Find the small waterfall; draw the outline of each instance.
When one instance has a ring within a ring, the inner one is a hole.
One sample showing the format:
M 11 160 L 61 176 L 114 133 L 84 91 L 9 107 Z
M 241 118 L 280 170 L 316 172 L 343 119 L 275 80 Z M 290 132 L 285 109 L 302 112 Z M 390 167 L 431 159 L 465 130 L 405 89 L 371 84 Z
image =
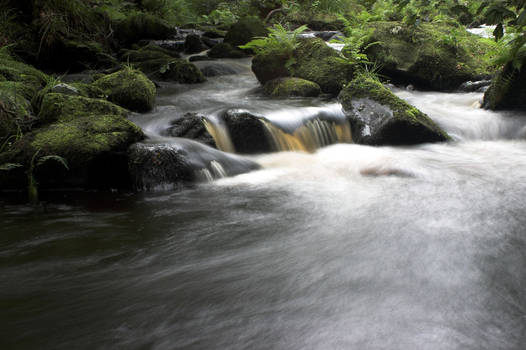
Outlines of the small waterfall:
M 319 107 L 307 107 L 289 108 L 259 113 L 255 113 L 242 109 L 231 109 L 202 120 L 204 125 L 214 140 L 219 150 L 232 153 L 236 152 L 245 153 L 242 149 L 237 149 L 237 145 L 256 142 L 262 144 L 261 149 L 254 153 L 265 153 L 279 151 L 296 151 L 313 152 L 320 148 L 339 143 L 352 143 L 351 129 L 350 124 L 341 110 L 341 105 L 334 103 Z
M 313 152 L 318 149 L 336 143 L 352 143 L 351 129 L 348 123 L 337 124 L 336 122 L 317 119 L 310 120 L 301 126 L 292 133 L 288 133 L 282 129 L 268 121 L 269 120 L 260 120 L 264 125 L 274 144 L 276 149 L 280 151 L 300 151 Z
M 205 127 L 208 132 L 213 138 L 216 144 L 217 148 L 225 152 L 235 153 L 235 149 L 230 136 L 227 128 L 222 121 L 218 121 L 217 119 L 213 121 L 203 118 L 202 120 Z

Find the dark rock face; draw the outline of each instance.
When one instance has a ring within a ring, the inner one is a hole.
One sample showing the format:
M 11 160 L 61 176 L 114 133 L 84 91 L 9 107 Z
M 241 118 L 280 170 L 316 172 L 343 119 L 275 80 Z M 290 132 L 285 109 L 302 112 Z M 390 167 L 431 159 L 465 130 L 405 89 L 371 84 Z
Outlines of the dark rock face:
M 229 44 L 235 47 L 246 44 L 250 41 L 255 37 L 260 37 L 268 35 L 268 30 L 262 20 L 257 17 L 253 17 L 249 16 L 240 19 L 237 23 L 233 24 L 227 33 L 225 37 L 224 42 Z
M 159 40 L 168 39 L 178 33 L 177 32 L 176 28 L 163 21 L 163 20 L 153 15 L 142 13 L 128 17 L 116 24 L 115 31 L 115 37 L 126 46 L 130 45 L 144 39 L 150 39 Z
M 201 55 L 195 55 L 188 58 L 190 62 L 209 61 L 214 60 L 213 58 L 207 56 Z
M 174 137 L 178 137 L 192 139 L 198 141 L 211 147 L 216 148 L 216 144 L 213 138 L 208 131 L 205 126 L 203 122 L 204 116 L 200 115 L 196 113 L 187 113 L 182 117 L 173 121 L 170 126 L 166 131 L 165 134 Z
M 212 48 L 208 53 L 208 56 L 214 58 L 241 58 L 246 57 L 245 53 L 241 50 L 227 43 L 220 43 Z
M 245 110 L 237 109 L 229 109 L 222 114 L 222 117 L 225 122 L 236 151 L 240 153 L 249 154 L 265 153 L 274 151 L 274 147 L 268 136 L 268 134 L 264 125 L 261 121 L 262 116 L 257 116 Z
M 280 78 L 287 77 L 291 76 L 291 72 L 286 65 L 290 57 L 280 51 L 281 52 L 269 52 L 256 55 L 253 59 L 252 64 L 252 70 L 261 84 L 264 84 L 274 79 Z
M 198 53 L 206 49 L 206 48 L 202 41 L 200 36 L 195 34 L 190 34 L 186 36 L 184 47 L 186 53 L 191 54 Z
M 428 116 L 399 98 L 377 81 L 367 78 L 358 77 L 354 80 L 342 91 L 338 97 L 351 124 L 353 139 L 356 143 L 376 145 L 409 145 L 432 142 L 440 142 L 450 140 L 449 136 L 434 123 Z
M 205 77 L 212 77 L 217 76 L 230 75 L 238 73 L 238 71 L 232 67 L 222 62 L 199 62 L 195 64 L 201 71 Z
M 484 96 L 483 107 L 494 110 L 526 110 L 526 69 L 524 69 L 526 63 L 526 59 L 523 63 L 523 69 L 519 70 L 514 69 L 510 63 L 506 65 L 493 81 L 490 87 L 486 92 Z

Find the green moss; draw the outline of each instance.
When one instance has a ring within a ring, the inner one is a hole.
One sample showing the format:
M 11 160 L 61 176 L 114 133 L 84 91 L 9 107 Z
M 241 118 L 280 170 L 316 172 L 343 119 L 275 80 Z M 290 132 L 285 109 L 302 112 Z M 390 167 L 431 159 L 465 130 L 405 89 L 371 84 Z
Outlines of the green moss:
M 318 96 L 321 92 L 320 86 L 313 82 L 298 78 L 281 78 L 267 82 L 264 87 L 265 94 L 272 97 L 288 97 L 292 96 L 309 97 L 314 97 Z
M 121 61 L 126 62 L 142 62 L 155 59 L 168 59 L 177 58 L 180 56 L 175 52 L 171 51 L 152 44 L 147 45 L 147 46 L 132 50 L 124 50 L 120 53 Z
M 29 88 L 31 88 L 35 91 L 46 85 L 46 82 L 50 79 L 47 75 L 31 66 L 15 60 L 7 55 L 0 55 L 0 75 L 6 80 L 24 83 Z
M 119 151 L 124 152 L 132 143 L 140 141 L 144 136 L 141 130 L 135 125 L 129 121 L 118 116 L 112 115 L 98 115 L 87 118 L 83 118 L 66 122 L 58 122 L 37 131 L 27 137 L 26 156 L 30 155 L 34 151 L 41 149 L 42 154 L 56 154 L 66 159 L 73 170 L 85 167 L 93 159 L 97 156 L 106 152 L 115 152 Z
M 38 116 L 39 122 L 43 124 L 48 124 L 55 121 L 60 121 L 64 122 L 78 119 L 84 117 L 95 115 L 105 115 L 110 114 L 119 116 L 123 118 L 127 116 L 128 111 L 110 102 L 100 99 L 95 99 L 78 96 L 73 96 L 56 93 L 48 93 L 43 97 L 41 107 Z
M 34 119 L 31 112 L 31 106 L 27 98 L 28 94 L 23 83 L 3 81 L 4 82 L 0 82 L 0 145 L 6 137 L 17 134 L 19 130 L 24 131 L 31 126 L 31 124 Z
M 249 16 L 240 19 L 237 23 L 233 24 L 227 33 L 225 37 L 224 42 L 229 44 L 235 47 L 246 44 L 250 41 L 255 37 L 262 37 L 267 35 L 268 31 L 261 19 L 257 17 Z
M 155 86 L 142 72 L 128 68 L 122 70 L 99 79 L 93 83 L 94 86 L 104 91 L 107 95 L 110 101 L 130 110 L 138 112 L 146 112 L 150 110 L 154 107 L 156 94 L 156 90 Z
M 370 47 L 367 52 L 370 59 L 382 67 L 383 73 L 396 81 L 410 82 L 423 87 L 441 90 L 447 90 L 457 88 L 463 81 L 479 79 L 494 72 L 494 68 L 491 62 L 496 51 L 494 44 L 487 40 L 471 34 L 462 28 L 457 28 L 437 23 L 425 23 L 412 27 L 405 26 L 399 22 L 374 22 L 371 26 L 376 30 L 368 42 L 380 42 Z

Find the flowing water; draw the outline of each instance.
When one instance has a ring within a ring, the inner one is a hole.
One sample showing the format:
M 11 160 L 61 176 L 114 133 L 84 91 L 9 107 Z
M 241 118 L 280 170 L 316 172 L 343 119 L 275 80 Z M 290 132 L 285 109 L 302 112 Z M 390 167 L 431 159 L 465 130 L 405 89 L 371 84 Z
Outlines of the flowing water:
M 311 153 L 300 151 L 286 143 L 279 148 L 285 151 L 252 157 L 263 169 L 177 191 L 158 191 L 124 195 L 107 193 L 64 194 L 36 208 L 0 201 L 2 229 L 0 239 L 0 349 L 395 349 L 522 350 L 526 343 L 526 167 L 525 117 L 477 109 L 480 93 L 430 93 L 396 90 L 397 94 L 424 110 L 454 137 L 455 142 L 409 147 L 371 147 L 339 142 Z M 339 141 L 336 129 L 343 117 L 335 101 L 320 99 L 293 99 L 271 101 L 261 97 L 247 60 L 222 62 L 236 68 L 236 74 L 210 78 L 206 84 L 194 86 L 165 85 L 156 110 L 151 114 L 133 116 L 150 137 L 150 144 L 185 146 L 184 142 L 161 135 L 171 121 L 190 111 L 205 114 L 212 125 L 220 125 L 219 113 L 226 108 L 242 108 L 263 116 L 273 137 L 319 146 Z M 305 128 L 312 131 L 302 138 L 293 133 L 307 123 L 325 125 Z M 319 121 L 330 120 L 333 126 Z M 209 153 L 204 145 L 200 152 Z

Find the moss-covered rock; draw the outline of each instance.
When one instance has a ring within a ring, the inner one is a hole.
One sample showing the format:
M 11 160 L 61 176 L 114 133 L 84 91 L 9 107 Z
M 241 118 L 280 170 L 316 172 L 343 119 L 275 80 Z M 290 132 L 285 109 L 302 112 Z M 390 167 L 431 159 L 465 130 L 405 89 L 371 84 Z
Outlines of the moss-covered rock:
M 69 73 L 83 71 L 87 69 L 96 69 L 111 68 L 117 64 L 117 60 L 107 52 L 101 44 L 97 42 L 78 39 L 80 40 L 66 40 L 61 42 L 50 52 L 39 58 L 39 64 L 55 71 L 65 72 Z
M 205 50 L 206 48 L 200 36 L 195 34 L 188 34 L 185 39 L 184 48 L 185 52 L 189 54 L 193 54 L 198 53 Z
M 204 120 L 205 120 L 204 116 L 194 113 L 188 113 L 183 116 L 171 122 L 169 128 L 165 132 L 166 135 L 174 137 L 189 138 L 200 142 L 214 148 L 217 148 L 214 139 L 207 129 Z
M 144 135 L 140 129 L 128 120 L 116 115 L 93 115 L 73 120 L 56 122 L 46 127 L 37 129 L 23 137 L 15 143 L 10 151 L 0 154 L 0 162 L 10 162 L 23 164 L 26 170 L 33 156 L 38 150 L 38 156 L 55 155 L 63 157 L 68 163 L 69 171 L 51 161 L 47 166 L 38 168 L 35 175 L 40 188 L 59 187 L 86 187 L 111 188 L 129 187 L 130 183 L 127 164 L 128 160 L 126 152 L 130 145 L 143 139 Z M 1 189 L 25 187 L 25 177 L 12 178 L 8 176 L 0 186 Z
M 123 62 L 142 62 L 154 59 L 167 58 L 180 58 L 180 55 L 176 52 L 159 46 L 154 44 L 149 44 L 141 47 L 134 45 L 134 50 L 122 50 L 120 53 L 120 60 Z
M 208 51 L 207 55 L 212 58 L 241 58 L 246 57 L 246 54 L 241 50 L 227 43 L 221 43 L 216 45 L 212 48 L 212 49 Z
M 0 146 L 4 140 L 12 135 L 16 135 L 20 131 L 26 131 L 31 125 L 34 120 L 32 113 L 30 102 L 28 100 L 30 93 L 28 94 L 23 83 L 16 82 L 2 81 L 0 84 Z
M 140 112 L 147 112 L 154 108 L 156 93 L 156 86 L 140 71 L 128 68 L 125 68 L 117 72 L 111 74 L 99 79 L 92 84 L 103 91 L 108 95 L 108 100 L 118 105 L 133 111 Z
M 74 96 L 56 93 L 48 93 L 43 96 L 41 105 L 39 110 L 38 117 L 39 123 L 44 124 L 48 124 L 57 121 L 65 122 L 74 120 L 92 115 L 116 115 L 124 118 L 128 115 L 128 111 L 108 101 L 100 99 L 87 98 L 82 96 Z
M 381 73 L 387 76 L 394 82 L 414 84 L 418 87 L 437 90 L 451 90 L 468 80 L 480 80 L 493 72 L 490 53 L 494 44 L 490 40 L 481 38 L 468 32 L 463 27 L 457 28 L 441 24 L 424 23 L 417 26 L 408 27 L 398 22 L 375 22 L 370 25 L 374 28 L 374 32 L 368 42 L 378 42 L 366 50 L 370 60 L 374 61 L 381 69 Z
M 306 80 L 298 78 L 279 78 L 267 82 L 264 87 L 265 94 L 271 97 L 291 97 L 295 96 L 302 97 L 314 97 L 318 96 L 321 92 L 320 86 L 313 82 Z
M 33 94 L 41 88 L 45 86 L 49 78 L 46 74 L 31 66 L 15 60 L 8 55 L 0 55 L 0 76 L 4 78 L 3 80 L 23 83 L 25 89 L 31 89 Z
M 368 77 L 359 76 L 341 91 L 338 98 L 351 124 L 353 136 L 353 140 L 357 143 L 377 145 L 407 145 L 431 142 L 439 142 L 449 140 L 449 136 L 425 114 L 396 96 L 378 81 Z
M 316 38 L 302 40 L 294 53 L 296 62 L 292 67 L 293 76 L 301 78 L 317 83 L 323 92 L 337 95 L 346 83 L 353 79 L 354 75 L 355 67 L 351 64 L 342 59 L 338 52 L 326 45 L 323 40 Z
M 494 110 L 526 110 L 526 69 L 523 68 L 526 67 L 526 60 L 524 60 L 521 71 L 513 68 L 512 64 L 507 64 L 492 82 L 484 97 L 483 107 Z
M 170 25 L 158 17 L 150 14 L 141 13 L 140 13 L 126 17 L 125 19 L 118 22 L 115 28 L 115 37 L 125 45 L 130 45 L 144 39 L 156 39 L 160 40 L 169 38 L 177 33 L 176 28 Z
M 355 67 L 347 62 L 338 52 L 326 45 L 324 41 L 318 38 L 301 39 L 298 46 L 290 58 L 285 52 L 279 51 L 269 51 L 256 55 L 252 63 L 252 69 L 259 81 L 264 84 L 268 81 L 277 78 L 290 76 L 300 78 L 314 82 L 318 84 L 323 92 L 328 93 L 333 95 L 337 95 L 344 85 L 352 79 L 354 75 Z M 293 64 L 289 64 L 292 60 Z
M 257 17 L 251 16 L 246 17 L 242 18 L 237 22 L 233 24 L 227 33 L 225 37 L 224 42 L 236 47 L 240 45 L 244 45 L 256 37 L 260 37 L 268 35 L 268 31 L 262 20 Z

